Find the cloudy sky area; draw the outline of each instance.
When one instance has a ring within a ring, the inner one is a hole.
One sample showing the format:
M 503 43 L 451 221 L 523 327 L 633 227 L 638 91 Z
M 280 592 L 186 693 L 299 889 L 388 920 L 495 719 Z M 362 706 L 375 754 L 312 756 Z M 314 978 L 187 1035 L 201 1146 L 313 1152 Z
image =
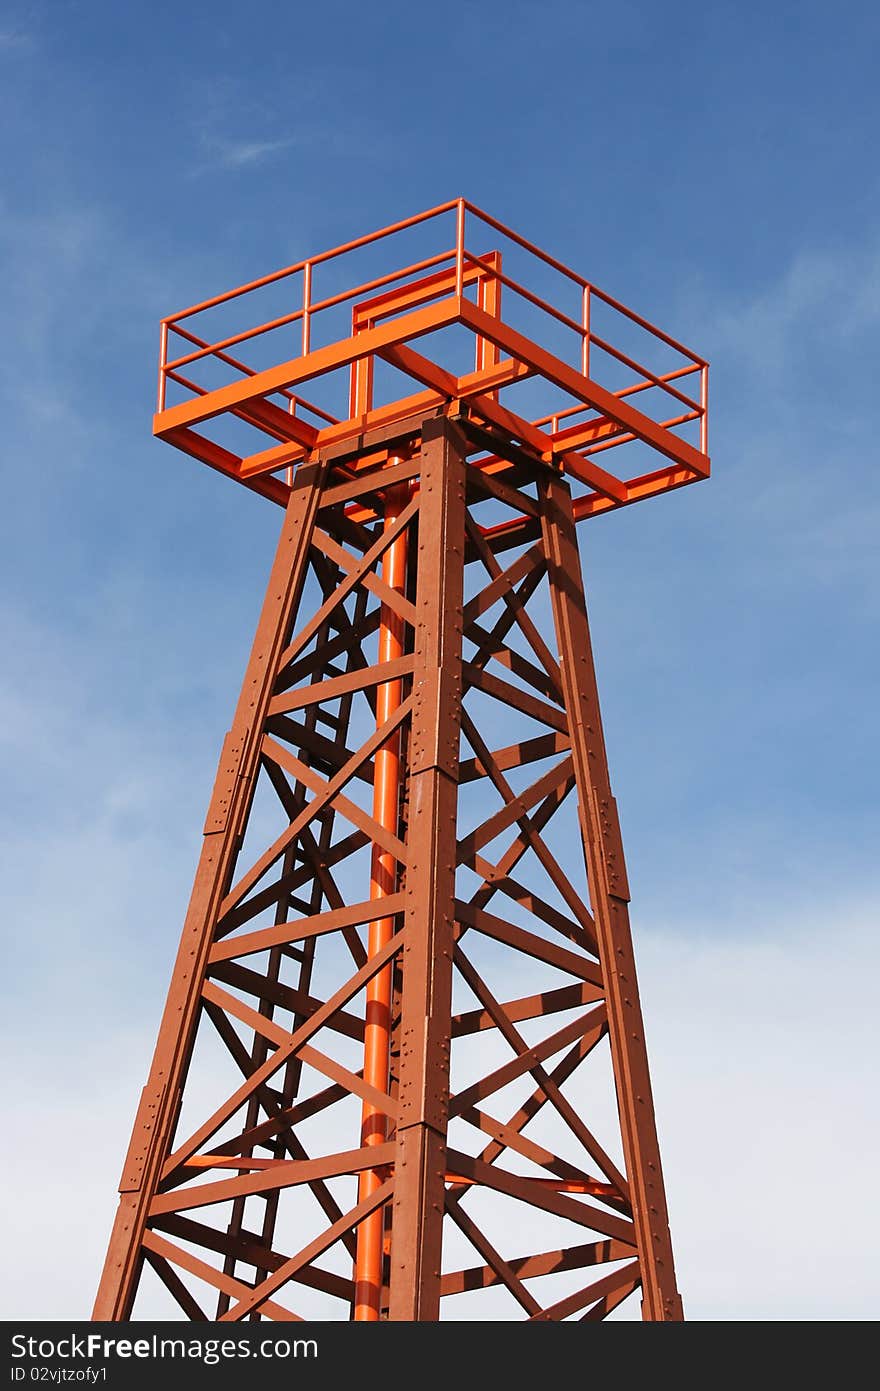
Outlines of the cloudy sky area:
M 614 783 L 629 857 L 634 919 L 680 1281 L 689 1315 L 703 1319 L 841 1319 L 877 1316 L 875 987 L 878 953 L 878 579 L 877 373 L 880 324 L 879 9 L 806 3 L 540 4 L 248 4 L 0 3 L 2 534 L 0 717 L 4 1053 L 7 1061 L 4 1316 L 82 1317 L 89 1313 L 115 1203 L 115 1188 L 182 921 L 220 741 L 230 719 L 279 524 L 278 510 L 150 438 L 160 315 L 463 192 L 711 359 L 713 481 L 585 525 L 581 534 Z

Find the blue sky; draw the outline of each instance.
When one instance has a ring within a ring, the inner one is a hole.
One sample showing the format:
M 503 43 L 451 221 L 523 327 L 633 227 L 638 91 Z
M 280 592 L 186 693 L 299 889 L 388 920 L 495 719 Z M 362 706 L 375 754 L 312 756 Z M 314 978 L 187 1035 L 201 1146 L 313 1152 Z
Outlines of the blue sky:
M 713 480 L 581 528 L 614 785 L 621 805 L 673 1227 L 685 1300 L 696 1318 L 868 1318 L 878 1307 L 865 1193 L 872 1191 L 870 983 L 878 965 L 878 582 L 877 380 L 880 289 L 877 60 L 880 11 L 866 5 L 633 3 L 417 5 L 121 4 L 0 4 L 0 208 L 3 508 L 0 514 L 0 622 L 7 659 L 0 677 L 2 915 L 8 940 L 1 1012 L 12 1077 L 7 1226 L 44 1293 L 37 1299 L 13 1261 L 5 1314 L 80 1317 L 90 1307 L 131 1114 L 144 1075 L 191 879 L 207 795 L 245 660 L 279 522 L 277 510 L 150 438 L 160 315 L 462 192 L 711 359 Z M 843 1186 L 860 1218 L 834 1245 L 834 1279 L 816 1246 Z

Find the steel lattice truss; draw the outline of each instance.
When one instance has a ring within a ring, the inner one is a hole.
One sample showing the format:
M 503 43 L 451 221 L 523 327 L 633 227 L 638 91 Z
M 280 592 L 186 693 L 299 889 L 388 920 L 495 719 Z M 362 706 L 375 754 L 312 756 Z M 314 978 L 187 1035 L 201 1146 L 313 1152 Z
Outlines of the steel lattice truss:
M 95 1312 L 100 1319 L 135 1317 L 151 1280 L 187 1318 L 348 1318 L 359 1299 L 353 1272 L 363 1232 L 380 1233 L 379 1314 L 394 1319 L 457 1317 L 600 1320 L 633 1295 L 648 1319 L 680 1318 L 627 912 L 628 890 L 614 799 L 611 795 L 568 483 L 556 468 L 513 447 L 485 469 L 486 435 L 460 411 L 437 409 L 389 460 L 352 462 L 347 477 L 322 456 L 298 467 L 249 666 L 207 814 L 204 846 L 155 1057 L 123 1173 L 120 1207 Z M 389 982 L 390 1071 L 383 1087 L 363 1076 L 370 982 Z M 400 761 L 400 798 L 390 825 L 373 814 L 377 759 L 394 744 Z M 404 586 L 388 583 L 387 557 L 403 537 L 411 558 Z M 519 519 L 504 548 L 490 546 L 482 520 Z M 380 623 L 397 631 L 399 656 L 379 653 Z M 387 941 L 368 952 L 368 925 L 388 921 Z M 370 892 L 377 846 L 386 878 L 381 898 Z

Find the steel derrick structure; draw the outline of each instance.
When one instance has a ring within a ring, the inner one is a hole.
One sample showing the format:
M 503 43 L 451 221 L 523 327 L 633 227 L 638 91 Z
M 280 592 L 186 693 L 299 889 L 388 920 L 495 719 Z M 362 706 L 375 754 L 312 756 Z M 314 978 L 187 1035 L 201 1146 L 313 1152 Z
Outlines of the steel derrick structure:
M 153 1063 L 132 1132 L 95 1318 L 129 1319 L 149 1278 L 187 1318 L 433 1320 L 483 1299 L 487 1317 L 601 1320 L 633 1295 L 647 1320 L 681 1319 L 628 917 L 629 894 L 616 805 L 611 791 L 575 527 L 579 521 L 707 477 L 707 363 L 465 200 L 456 200 L 164 320 L 155 434 L 284 508 L 281 534 L 236 713 L 225 741 L 205 824 L 203 847 Z M 417 254 L 389 272 L 392 250 L 409 236 Z

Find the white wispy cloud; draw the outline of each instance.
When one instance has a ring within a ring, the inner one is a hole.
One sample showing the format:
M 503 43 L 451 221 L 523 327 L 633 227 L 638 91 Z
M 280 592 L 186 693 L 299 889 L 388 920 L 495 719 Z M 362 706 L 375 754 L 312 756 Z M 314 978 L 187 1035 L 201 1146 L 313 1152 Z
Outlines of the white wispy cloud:
M 237 168 L 262 162 L 268 157 L 289 147 L 294 143 L 292 139 L 256 141 L 233 141 L 221 143 L 218 153 L 223 163 L 230 167 Z
M 218 169 L 243 170 L 260 166 L 279 154 L 297 144 L 296 136 L 274 139 L 235 140 L 203 135 L 201 139 L 201 157 L 194 172 L 203 173 Z
M 23 30 L 7 29 L 0 31 L 0 52 L 28 48 L 33 44 L 33 35 Z
M 717 345 L 747 359 L 768 384 L 791 376 L 807 355 L 815 366 L 829 360 L 835 352 L 855 351 L 858 336 L 876 329 L 880 316 L 880 243 L 870 238 L 863 243 L 839 248 L 812 248 L 798 252 L 778 278 L 744 300 L 728 304 L 712 331 Z

